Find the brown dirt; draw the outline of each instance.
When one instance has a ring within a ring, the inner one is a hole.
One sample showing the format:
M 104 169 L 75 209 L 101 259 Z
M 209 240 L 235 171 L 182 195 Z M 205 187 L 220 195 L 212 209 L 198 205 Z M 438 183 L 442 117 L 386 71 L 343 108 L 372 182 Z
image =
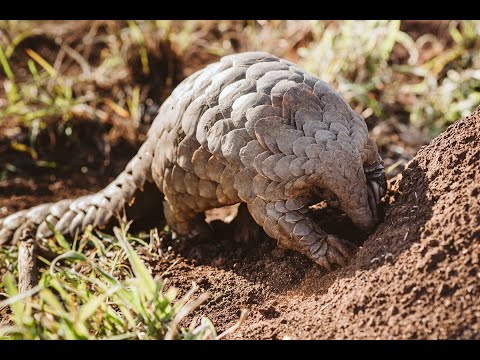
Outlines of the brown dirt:
M 249 316 L 243 325 L 229 337 L 233 339 L 281 339 L 287 337 L 298 339 L 387 338 L 405 339 L 466 338 L 480 338 L 480 257 L 480 172 L 477 167 L 480 160 L 480 107 L 475 114 L 455 123 L 427 146 L 422 148 L 403 173 L 395 203 L 387 209 L 385 221 L 371 234 L 348 266 L 327 274 L 302 255 L 277 248 L 273 240 L 267 239 L 256 244 L 235 244 L 231 238 L 232 227 L 218 220 L 212 223 L 216 229 L 216 239 L 203 243 L 163 238 L 164 259 L 154 265 L 154 270 L 183 292 L 190 289 L 192 280 L 212 295 L 196 312 L 209 316 L 220 332 L 237 322 L 242 308 L 249 308 Z M 39 189 L 31 180 L 11 181 L 0 195 L 3 212 L 9 213 L 30 204 L 61 198 L 68 192 L 69 196 L 86 193 L 80 184 L 80 178 L 59 180 Z M 353 229 L 347 225 L 344 236 L 354 237 Z M 97 186 L 85 182 L 85 187 L 93 191 Z M 68 191 L 60 192 L 61 187 L 72 186 Z

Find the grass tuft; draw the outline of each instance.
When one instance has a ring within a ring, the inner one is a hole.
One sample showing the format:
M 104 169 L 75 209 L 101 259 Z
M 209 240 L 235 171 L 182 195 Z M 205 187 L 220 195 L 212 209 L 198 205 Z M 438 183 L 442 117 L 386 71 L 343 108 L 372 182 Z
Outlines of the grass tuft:
M 199 325 L 196 317 L 187 329 L 180 325 L 187 315 L 202 303 L 209 296 L 205 292 L 194 298 L 198 288 L 194 283 L 189 293 L 177 300 L 177 290 L 173 288 L 165 289 L 165 283 L 159 278 L 154 278 L 131 244 L 137 240 L 128 234 L 129 223 L 114 228 L 114 237 L 106 236 L 101 239 L 92 233 L 90 228 L 71 245 L 65 242 L 63 236 L 56 234 L 50 245 L 50 249 L 62 252 L 50 262 L 42 259 L 48 266 L 48 271 L 43 272 L 39 284 L 27 293 L 19 294 L 14 278 L 14 271 L 4 274 L 0 287 L 7 299 L 0 301 L 0 312 L 3 316 L 4 325 L 0 327 L 0 339 L 201 339 L 213 339 L 218 336 L 211 322 L 206 318 L 200 319 Z M 4 262 L 8 256 L 4 251 L 0 257 Z M 12 263 L 6 263 L 7 267 L 12 270 Z

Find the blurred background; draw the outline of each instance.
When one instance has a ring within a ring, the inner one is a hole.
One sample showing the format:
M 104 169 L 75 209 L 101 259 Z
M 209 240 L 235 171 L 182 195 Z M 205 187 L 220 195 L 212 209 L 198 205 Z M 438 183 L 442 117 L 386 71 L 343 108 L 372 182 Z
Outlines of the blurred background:
M 190 74 L 226 54 L 251 50 L 266 51 L 293 61 L 315 75 L 332 84 L 365 119 L 385 161 L 389 178 L 398 174 L 421 146 L 427 143 L 454 121 L 473 112 L 480 102 L 480 21 L 269 21 L 259 20 L 237 21 L 135 21 L 13 21 L 0 21 L 0 187 L 21 186 L 22 181 L 51 184 L 44 188 L 53 191 L 50 185 L 59 178 L 68 179 L 66 186 L 88 188 L 92 191 L 104 185 L 123 168 L 139 147 L 159 107 L 177 84 Z

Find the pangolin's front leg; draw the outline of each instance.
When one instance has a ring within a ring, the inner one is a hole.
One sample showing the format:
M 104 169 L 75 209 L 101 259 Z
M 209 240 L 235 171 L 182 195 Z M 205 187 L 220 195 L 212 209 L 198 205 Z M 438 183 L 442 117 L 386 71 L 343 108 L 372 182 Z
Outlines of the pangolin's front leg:
M 270 202 L 257 198 L 252 202 L 248 204 L 248 208 L 257 223 L 261 225 L 269 236 L 277 240 L 281 247 L 286 248 L 294 249 L 303 253 L 316 262 L 330 271 L 333 263 L 342 266 L 346 265 L 356 247 L 353 244 L 336 236 L 328 234 L 319 226 L 308 217 L 309 206 L 311 202 L 307 197 L 298 197 L 293 199 Z

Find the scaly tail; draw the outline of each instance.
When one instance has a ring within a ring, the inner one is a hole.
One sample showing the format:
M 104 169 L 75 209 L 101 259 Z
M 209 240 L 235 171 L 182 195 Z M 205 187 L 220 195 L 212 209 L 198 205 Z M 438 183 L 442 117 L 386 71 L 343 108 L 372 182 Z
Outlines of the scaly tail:
M 75 199 L 62 200 L 55 203 L 42 204 L 10 215 L 0 220 L 0 245 L 13 241 L 17 241 L 21 236 L 24 230 L 31 230 L 39 237 L 47 237 L 53 235 L 46 222 L 51 223 L 59 233 L 74 235 L 78 231 L 83 231 L 89 223 L 95 226 L 105 226 L 123 210 L 125 205 L 129 203 L 137 190 L 143 190 L 145 183 L 152 181 L 151 173 L 152 155 L 151 147 L 148 140 L 142 146 L 137 154 L 128 164 L 123 172 L 111 183 L 107 187 L 95 194 L 85 196 Z

